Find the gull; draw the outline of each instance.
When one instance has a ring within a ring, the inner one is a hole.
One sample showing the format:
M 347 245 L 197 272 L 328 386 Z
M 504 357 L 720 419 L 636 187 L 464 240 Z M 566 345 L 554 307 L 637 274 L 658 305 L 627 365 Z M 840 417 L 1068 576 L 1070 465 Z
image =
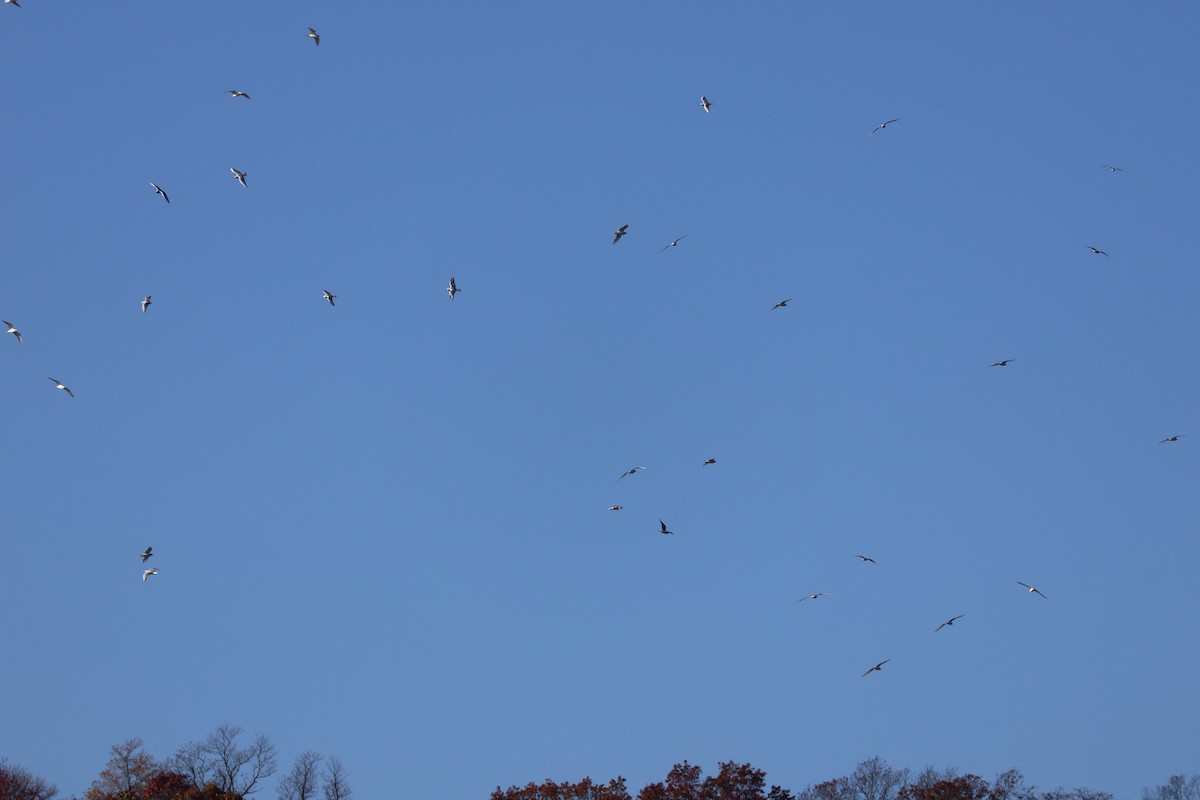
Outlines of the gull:
M 875 671 L 881 671 L 881 667 L 890 661 L 892 659 L 887 659 L 880 662 L 862 674 L 864 677 Z
M 251 96 L 247 93 L 235 89 L 233 90 L 226 90 L 226 94 L 227 93 L 231 94 L 232 98 L 235 99 L 241 97 L 243 97 L 247 99 L 251 99 Z
M 1165 438 L 1158 443 L 1177 442 L 1185 434 L 1180 434 L 1179 435 L 1175 435 Z
M 248 188 L 246 178 L 247 173 L 239 170 L 235 168 L 231 167 L 231 171 L 235 176 L 238 181 L 244 188 Z
M 161 195 L 168 204 L 170 203 L 169 197 L 163 189 L 153 182 L 149 182 L 154 189 L 157 195 Z
M 872 135 L 880 130 L 885 129 L 888 125 L 901 120 L 898 118 L 894 118 L 896 119 L 891 119 L 877 126 L 869 135 Z
M 669 248 L 676 247 L 681 239 L 686 237 L 688 233 L 674 240 L 670 243 L 662 248 L 659 252 L 660 254 Z
M 310 27 L 308 29 L 309 33 L 306 37 L 314 40 L 315 45 L 319 46 L 320 40 L 320 36 L 314 28 Z
M 869 562 L 873 564 L 878 564 L 875 560 L 867 556 L 855 554 L 857 555 L 855 556 L 865 563 L 865 562 Z
M 1016 359 L 1006 359 L 994 363 L 989 365 L 989 368 L 998 366 L 1003 367 L 1007 366 L 1011 362 Z
M 700 101 L 700 105 L 706 113 L 709 113 L 712 104 L 703 94 Z
M 462 290 L 457 287 L 455 277 L 452 276 L 450 280 L 449 285 L 446 290 L 447 291 L 451 301 L 453 301 L 456 294 Z
M 635 466 L 622 474 L 617 480 L 620 480 L 627 476 L 635 474 L 637 471 L 647 469 L 643 466 Z
M 789 298 L 778 302 L 770 309 L 773 310 L 783 307 L 787 307 L 787 303 L 791 302 L 791 298 Z
M 802 602 L 808 599 L 817 599 L 822 596 L 828 596 L 828 593 L 821 592 L 812 594 L 802 598 L 797 602 Z
M 624 224 L 620 228 L 613 232 L 614 234 L 613 244 L 616 244 L 623 236 L 627 234 L 628 224 Z
M 148 294 L 140 303 L 141 309 L 143 313 L 145 313 L 149 305 L 153 304 L 152 298 Z
M 57 389 L 63 390 L 74 399 L 74 393 L 60 381 L 52 377 L 48 378 L 55 383 Z
M 1041 596 L 1046 600 L 1046 596 L 1039 590 L 1037 588 L 1019 581 L 1016 582 L 1022 586 L 1027 588 L 1029 593 L 1035 593 Z
M 141 555 L 143 563 L 151 557 L 153 556 L 153 550 L 152 546 L 146 548 L 146 549 Z
M 939 631 L 944 627 L 953 625 L 955 621 L 961 618 L 966 615 L 960 615 L 953 617 L 940 625 L 936 630 L 935 628 L 935 633 Z
M 19 8 L 21 7 L 18 1 L 16 0 L 4 0 L 5 5 L 6 4 L 11 4 Z
M 149 576 L 158 574 L 158 570 L 154 568 L 150 568 L 143 571 L 143 575 L 142 579 L 144 583 L 147 580 Z
M 1090 246 L 1086 246 L 1095 254 L 1099 254 L 1102 255 L 1109 256 L 1109 254 L 1093 246 L 1088 245 Z
M 7 326 L 6 334 L 14 334 L 20 344 L 23 344 L 23 339 L 19 330 L 15 328 L 11 322 L 0 320 L 3 324 Z
M 1121 168 L 1111 165 L 1102 165 L 1106 168 L 1112 173 L 1121 172 L 1125 172 L 1125 170 Z
M 327 290 L 323 290 L 323 299 L 327 300 L 331 306 L 335 306 L 334 300 L 337 296 L 332 294 Z
M 623 506 L 617 505 L 612 505 L 614 506 L 610 506 L 608 510 L 613 511 L 618 511 L 623 509 Z
M 659 533 L 666 535 L 673 535 L 673 532 L 668 529 L 666 523 L 659 519 L 660 524 L 660 528 Z
M 704 461 L 702 466 L 706 466 L 716 464 L 717 460 L 714 458 L 710 458 L 705 461 Z

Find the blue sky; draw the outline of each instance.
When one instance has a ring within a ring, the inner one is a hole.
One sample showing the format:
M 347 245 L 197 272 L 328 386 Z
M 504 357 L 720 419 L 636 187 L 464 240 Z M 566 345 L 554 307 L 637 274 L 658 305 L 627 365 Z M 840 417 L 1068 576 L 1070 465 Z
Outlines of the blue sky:
M 306 748 L 341 756 L 359 797 L 481 797 L 497 785 L 622 774 L 637 788 L 682 761 L 748 760 L 790 788 L 840 775 L 874 753 L 897 765 L 951 765 L 987 776 L 1015 766 L 1037 785 L 1088 785 L 1129 799 L 1175 772 L 1199 772 L 1195 633 L 1196 315 L 1195 3 L 829 4 L 686 2 L 579 4 L 66 3 L 28 0 L 0 9 L 0 58 L 5 66 L 4 253 L 0 311 L 26 338 L 0 340 L 0 362 L 9 414 L 0 591 L 8 644 L 0 666 L 0 753 L 76 793 L 87 787 L 115 742 L 137 736 L 160 758 L 225 722 L 270 735 L 286 763 Z M 161 574 L 143 585 L 138 553 L 150 544 Z M 452 274 L 463 291 L 452 304 L 443 290 Z

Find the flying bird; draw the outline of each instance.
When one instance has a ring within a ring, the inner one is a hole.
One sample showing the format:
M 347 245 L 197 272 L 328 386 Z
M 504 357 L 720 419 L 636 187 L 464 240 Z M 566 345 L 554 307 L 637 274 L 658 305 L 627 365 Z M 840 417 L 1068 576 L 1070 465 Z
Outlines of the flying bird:
M 457 287 L 455 277 L 452 276 L 449 282 L 449 284 L 446 290 L 448 293 L 450 300 L 453 301 L 457 293 L 462 291 Z
M 813 594 L 801 598 L 798 602 L 802 602 L 809 599 L 817 599 L 822 596 L 828 596 L 828 593 L 821 592 Z
M 1180 434 L 1179 435 L 1175 435 L 1165 438 L 1158 443 L 1177 442 L 1185 434 Z
M 48 378 L 55 383 L 57 389 L 63 390 L 74 399 L 74 393 L 60 381 L 52 377 Z
M 307 37 L 314 40 L 315 45 L 319 46 L 320 40 L 320 36 L 314 28 L 309 27 Z
M 1004 359 L 1006 360 L 999 361 L 989 365 L 989 368 L 998 366 L 1003 367 L 1007 366 L 1011 362 L 1016 359 Z
M 709 113 L 712 104 L 703 94 L 700 101 L 700 105 L 706 113 Z
M 705 466 L 712 465 L 717 463 L 717 460 L 714 458 L 710 458 L 703 462 L 703 466 Z
M 152 297 L 148 295 L 143 298 L 140 302 L 142 313 L 145 313 L 149 305 L 153 304 Z
M 620 228 L 613 232 L 614 234 L 613 244 L 616 244 L 623 236 L 627 234 L 629 225 L 625 224 L 620 227 Z
M 1046 596 L 1039 590 L 1037 588 L 1019 581 L 1017 581 L 1018 584 L 1028 589 L 1028 593 L 1035 593 L 1041 596 L 1046 600 Z
M 891 119 L 877 126 L 869 135 L 872 135 L 880 130 L 885 129 L 889 124 L 900 121 L 899 117 L 894 119 Z
M 0 320 L 3 324 L 7 326 L 6 334 L 13 334 L 21 345 L 23 343 L 23 339 L 19 330 L 10 322 Z
M 327 290 L 323 290 L 323 299 L 327 300 L 331 306 L 335 306 L 334 300 L 337 296 L 332 294 Z
M 171 203 L 167 194 L 163 189 L 153 182 L 149 182 L 154 189 L 157 195 L 161 195 L 168 204 Z
M 862 562 L 869 562 L 873 564 L 877 564 L 877 562 L 872 558 L 862 555 L 855 554 Z
M 1093 254 L 1098 254 L 1106 256 L 1109 256 L 1109 254 L 1093 246 L 1086 246 L 1091 250 Z
M 660 528 L 659 533 L 666 535 L 673 535 L 673 532 L 668 529 L 666 523 L 659 519 L 660 524 Z
M 647 469 L 643 466 L 635 466 L 622 474 L 617 480 L 620 480 L 627 476 L 635 474 L 637 471 Z
M 688 234 L 682 235 L 684 236 L 679 237 L 663 247 L 659 252 L 660 254 L 668 249 L 673 247 L 677 247 L 678 243 L 681 239 L 686 237 Z
M 612 505 L 614 506 L 610 506 L 608 510 L 613 511 L 618 511 L 623 509 L 623 506 L 617 505 Z
M 142 579 L 144 583 L 147 580 L 149 576 L 158 574 L 158 570 L 155 568 L 151 568 L 143 571 L 143 575 Z
M 141 555 L 143 564 L 145 563 L 149 558 L 153 556 L 153 549 L 151 545 L 145 549 L 145 550 Z
M 944 622 L 935 629 L 935 633 L 939 631 L 944 627 L 953 625 L 956 620 L 961 619 L 964 615 L 958 615 Z
M 247 99 L 251 99 L 251 96 L 247 93 L 235 89 L 233 90 L 226 90 L 226 94 L 227 93 L 231 94 L 232 98 L 235 99 L 241 97 Z
M 246 178 L 247 173 L 239 170 L 235 168 L 231 167 L 231 171 L 235 176 L 236 180 L 245 188 L 248 188 Z
M 881 671 L 882 666 L 889 662 L 892 659 L 887 659 L 880 662 L 862 674 L 864 677 L 875 671 Z
M 14 6 L 19 8 L 21 7 L 18 1 L 16 0 L 4 0 L 4 3 L 14 5 Z
M 1106 168 L 1112 173 L 1121 172 L 1125 172 L 1125 170 L 1121 168 L 1111 165 L 1102 165 Z
M 789 298 L 778 302 L 773 306 L 771 310 L 775 310 L 775 309 L 783 307 L 787 307 L 788 303 L 791 302 L 791 298 Z

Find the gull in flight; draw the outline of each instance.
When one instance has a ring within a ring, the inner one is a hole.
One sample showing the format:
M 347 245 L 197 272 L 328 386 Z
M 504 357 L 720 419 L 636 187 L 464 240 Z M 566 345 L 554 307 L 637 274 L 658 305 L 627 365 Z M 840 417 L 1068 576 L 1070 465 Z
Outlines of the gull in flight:
M 241 97 L 248 99 L 251 99 L 251 96 L 247 93 L 235 89 L 233 90 L 226 90 L 226 94 L 227 93 L 231 94 L 232 98 L 235 99 Z
M 149 295 L 144 297 L 144 299 L 140 301 L 140 304 L 142 312 L 145 313 L 150 304 L 154 303 Z
M 689 234 L 684 234 L 683 236 L 679 237 L 663 247 L 659 252 L 660 254 L 670 248 L 676 247 L 681 239 L 686 237 Z
M 1102 165 L 1106 168 L 1112 173 L 1121 172 L 1125 172 L 1125 170 L 1121 168 L 1111 165 Z
M 337 296 L 332 294 L 327 290 L 323 290 L 323 299 L 327 300 L 331 306 L 335 306 L 334 300 Z
M 48 378 L 55 383 L 57 389 L 63 390 L 74 399 L 74 393 L 60 381 L 52 377 Z
M 710 458 L 704 461 L 702 466 L 707 466 L 712 465 L 717 463 L 717 460 L 714 458 Z
M 880 130 L 885 129 L 889 124 L 900 121 L 899 117 L 894 119 L 891 119 L 877 126 L 869 135 L 873 135 Z
M 14 5 L 14 6 L 19 8 L 21 7 L 18 1 L 16 0 L 4 0 L 4 3 Z
M 880 662 L 862 674 L 864 678 L 872 672 L 877 671 L 881 671 L 882 666 L 889 662 L 892 659 L 887 659 Z
M 989 365 L 989 368 L 998 366 L 1003 367 L 1007 366 L 1011 362 L 1016 359 L 1004 359 L 1006 360 L 999 361 Z
M 668 529 L 666 523 L 659 519 L 660 524 L 660 528 L 659 533 L 666 535 L 673 535 L 673 532 Z
M 309 33 L 306 37 L 314 40 L 315 45 L 319 46 L 320 40 L 320 36 L 314 28 L 310 27 L 308 29 Z
M 20 332 L 11 322 L 0 320 L 3 324 L 7 326 L 6 334 L 14 334 L 20 344 L 23 344 L 23 339 Z
M 1041 596 L 1046 600 L 1046 596 L 1039 590 L 1037 588 L 1019 581 L 1017 581 L 1018 584 L 1028 589 L 1028 593 L 1035 593 Z
M 149 558 L 153 556 L 153 549 L 151 545 L 141 554 L 142 562 L 145 563 Z
M 944 622 L 936 629 L 935 628 L 935 633 L 939 631 L 944 627 L 953 625 L 956 620 L 961 619 L 964 615 L 958 615 Z
M 608 510 L 613 511 L 618 511 L 623 509 L 623 506 L 617 505 L 612 505 L 614 506 L 610 506 Z
M 1098 254 L 1106 256 L 1109 256 L 1109 254 L 1093 246 L 1086 246 L 1091 250 L 1093 254 Z
M 775 309 L 783 307 L 787 307 L 788 303 L 791 302 L 791 298 L 789 298 L 778 302 L 773 306 L 771 310 L 775 310 Z
M 700 101 L 700 105 L 706 113 L 709 113 L 712 104 L 703 94 Z
M 647 469 L 643 466 L 635 466 L 622 474 L 618 479 L 618 481 L 629 475 L 634 475 L 637 471 Z
M 1177 442 L 1185 434 L 1181 434 L 1175 435 L 1165 438 L 1158 443 Z
M 878 564 L 875 560 L 867 556 L 855 554 L 857 555 L 855 556 L 865 563 L 868 562 L 874 564 Z
M 457 293 L 462 291 L 457 287 L 455 277 L 452 276 L 450 280 L 449 285 L 446 290 L 448 293 L 450 300 L 453 301 Z
M 149 576 L 158 574 L 158 570 L 154 568 L 150 568 L 143 571 L 143 575 L 142 579 L 144 583 L 147 580 Z
M 817 599 L 822 596 L 828 596 L 828 593 L 820 592 L 801 598 L 798 602 L 802 602 L 809 599 Z
M 235 168 L 231 167 L 231 171 L 235 176 L 236 180 L 245 188 L 248 188 L 246 178 L 247 173 L 239 170 Z
M 629 225 L 625 224 L 620 227 L 620 228 L 613 232 L 614 234 L 613 244 L 616 244 L 623 236 L 627 234 Z
M 171 203 L 167 194 L 163 189 L 153 182 L 149 182 L 154 189 L 157 195 L 161 195 L 168 204 Z

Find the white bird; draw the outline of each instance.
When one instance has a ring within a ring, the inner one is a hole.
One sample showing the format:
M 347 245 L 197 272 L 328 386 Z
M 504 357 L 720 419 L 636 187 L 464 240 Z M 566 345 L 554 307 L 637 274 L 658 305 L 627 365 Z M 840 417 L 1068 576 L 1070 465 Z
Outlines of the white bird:
M 1028 593 L 1035 593 L 1041 596 L 1046 600 L 1046 596 L 1039 590 L 1037 588 L 1019 581 L 1017 581 L 1018 584 L 1028 589 Z
M 625 224 L 612 233 L 614 234 L 613 244 L 616 244 L 623 236 L 627 234 L 629 225 Z
M 935 633 L 939 631 L 944 627 L 953 625 L 956 620 L 961 619 L 964 615 L 960 615 L 953 617 L 940 625 L 936 630 L 935 628 Z
M 820 592 L 801 598 L 798 602 L 802 602 L 809 599 L 817 599 L 822 596 L 829 596 L 828 593 Z
M 308 29 L 309 33 L 306 37 L 314 40 L 315 45 L 319 46 L 320 40 L 320 36 L 314 28 L 309 27 Z
M 889 662 L 892 659 L 887 659 L 880 662 L 862 674 L 864 677 L 875 671 L 881 671 L 882 666 Z
M 150 568 L 143 571 L 143 575 L 142 579 L 144 583 L 147 580 L 149 576 L 158 574 L 158 570 L 154 568 Z
M 148 294 L 140 303 L 141 309 L 143 313 L 145 313 L 149 305 L 153 304 L 152 298 Z
M 1091 250 L 1093 254 L 1098 254 L 1102 255 L 1109 256 L 1109 254 L 1093 246 L 1086 246 Z
M 19 330 L 15 328 L 11 322 L 0 320 L 8 328 L 5 333 L 14 335 L 18 339 L 19 344 L 23 344 L 23 339 Z
M 236 179 L 244 188 L 248 188 L 246 178 L 247 173 L 239 170 L 235 168 L 231 167 L 231 171 L 235 176 Z
M 665 523 L 661 518 L 659 520 L 660 524 L 660 528 L 659 533 L 666 535 L 673 535 L 673 532 L 668 529 Z
M 337 296 L 332 294 L 327 290 L 323 290 L 323 299 L 327 300 L 331 306 L 335 306 L 334 300 Z
M 1168 437 L 1160 441 L 1159 443 L 1178 442 L 1179 440 L 1185 434 L 1180 434 Z
M 56 388 L 64 391 L 74 399 L 74 393 L 60 381 L 56 379 L 51 377 L 50 380 L 56 384 Z
M 617 505 L 611 505 L 608 510 L 613 511 L 618 511 L 623 509 L 623 506 Z
M 666 250 L 673 247 L 677 247 L 678 243 L 682 238 L 686 238 L 688 234 L 684 234 L 683 236 L 679 237 L 663 247 L 659 252 L 660 254 Z
M 455 277 L 452 276 L 450 280 L 449 284 L 446 290 L 447 291 L 451 301 L 453 301 L 457 293 L 462 291 L 457 287 Z
M 775 309 L 783 307 L 787 307 L 788 303 L 792 300 L 789 298 L 778 302 L 773 306 L 771 310 L 775 310 Z
M 638 471 L 647 469 L 643 466 L 635 466 L 622 474 L 618 479 L 618 481 L 629 475 L 634 475 Z
M 703 462 L 702 466 L 714 465 L 718 461 L 714 458 L 710 458 Z
M 149 182 L 151 186 L 155 189 L 156 194 L 161 195 L 168 204 L 171 203 L 167 194 L 163 189 L 153 182 Z
M 700 101 L 700 105 L 706 113 L 709 113 L 712 104 L 703 94 Z
M 152 549 L 153 550 L 152 546 L 148 546 L 145 550 L 141 555 L 143 564 L 144 563 L 153 555 Z
M 232 98 L 235 99 L 241 97 L 248 99 L 251 99 L 251 96 L 247 93 L 234 89 L 236 90 L 226 90 L 226 94 L 227 93 L 231 94 Z
M 877 562 L 872 558 L 862 555 L 856 554 L 856 557 L 860 559 L 863 563 L 869 562 L 873 564 L 877 564 Z
M 880 130 L 885 129 L 888 125 L 901 120 L 898 118 L 894 118 L 896 119 L 891 119 L 877 126 L 869 135 L 872 135 Z
M 1111 165 L 1102 165 L 1106 168 L 1112 173 L 1119 172 L 1124 172 L 1125 170 L 1121 168 Z

